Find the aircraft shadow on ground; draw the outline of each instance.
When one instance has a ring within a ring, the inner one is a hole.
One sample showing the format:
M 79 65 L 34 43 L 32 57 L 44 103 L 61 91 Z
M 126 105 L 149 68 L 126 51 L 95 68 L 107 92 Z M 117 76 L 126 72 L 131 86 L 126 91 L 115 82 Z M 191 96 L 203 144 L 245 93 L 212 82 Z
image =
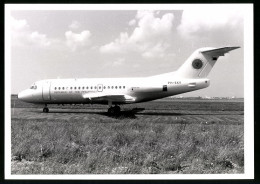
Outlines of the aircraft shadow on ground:
M 128 111 L 122 111 L 116 115 L 112 115 L 107 112 L 100 112 L 96 114 L 98 114 L 109 117 L 117 119 L 134 119 L 138 118 L 136 116 L 136 112 Z
M 185 114 L 170 112 L 171 113 L 159 112 L 141 112 L 145 110 L 144 108 L 133 108 L 135 109 L 125 110 L 124 110 L 119 113 L 115 115 L 112 115 L 107 112 L 102 112 L 84 111 L 51 111 L 48 113 L 56 113 L 73 114 L 97 114 L 101 115 L 118 119 L 122 119 L 127 118 L 133 119 L 137 118 L 136 115 L 152 115 L 169 116 L 178 116 L 185 115 Z
M 73 114 L 97 114 L 110 117 L 118 119 L 122 119 L 127 118 L 133 119 L 137 118 L 136 115 L 139 112 L 145 110 L 144 108 L 133 108 L 135 109 L 128 110 L 124 110 L 119 113 L 115 115 L 112 115 L 107 112 L 99 112 L 87 111 L 81 112 L 83 111 L 51 111 L 48 113 L 56 113 Z
M 112 115 L 107 112 L 103 112 L 87 111 L 51 111 L 48 113 L 55 113 L 74 114 L 97 114 L 101 115 L 118 119 L 122 119 L 127 118 L 134 119 L 138 117 L 135 115 L 143 115 L 162 116 L 186 116 L 207 115 L 240 115 L 238 114 L 234 114 L 216 113 L 205 114 L 197 113 L 185 113 L 167 112 L 141 112 L 145 110 L 144 108 L 133 108 L 135 109 L 125 110 L 121 111 L 120 113 L 116 115 Z

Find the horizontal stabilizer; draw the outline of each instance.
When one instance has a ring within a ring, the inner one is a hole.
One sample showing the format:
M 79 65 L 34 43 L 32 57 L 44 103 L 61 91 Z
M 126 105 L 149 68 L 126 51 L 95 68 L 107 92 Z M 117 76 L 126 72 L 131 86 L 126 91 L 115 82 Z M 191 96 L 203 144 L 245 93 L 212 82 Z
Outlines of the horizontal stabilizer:
M 232 50 L 240 48 L 241 47 L 224 47 L 222 48 L 213 49 L 209 50 L 201 51 L 201 53 L 213 56 L 213 57 L 224 56 L 225 53 L 227 53 Z

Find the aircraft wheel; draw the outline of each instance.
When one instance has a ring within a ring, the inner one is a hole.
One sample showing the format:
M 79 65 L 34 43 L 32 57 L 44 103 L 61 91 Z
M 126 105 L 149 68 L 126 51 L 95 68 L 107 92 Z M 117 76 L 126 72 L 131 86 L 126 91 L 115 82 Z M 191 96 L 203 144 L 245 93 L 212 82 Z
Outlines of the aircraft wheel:
M 120 107 L 119 106 L 115 106 L 114 109 L 115 109 L 115 113 L 118 114 L 120 113 Z
M 43 107 L 43 112 L 46 113 L 50 112 L 49 111 L 49 109 L 45 107 L 44 109 Z
M 114 114 L 115 111 L 113 107 L 111 107 L 108 109 L 108 113 L 111 115 Z

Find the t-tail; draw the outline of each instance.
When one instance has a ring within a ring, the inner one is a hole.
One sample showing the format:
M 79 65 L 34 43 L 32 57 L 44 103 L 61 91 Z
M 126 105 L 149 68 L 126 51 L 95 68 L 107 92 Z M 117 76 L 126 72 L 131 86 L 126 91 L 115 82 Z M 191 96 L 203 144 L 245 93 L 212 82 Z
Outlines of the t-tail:
M 201 48 L 195 51 L 186 61 L 177 71 L 177 73 L 178 77 L 185 78 L 206 78 L 210 72 L 219 57 L 219 56 L 223 56 L 230 51 L 241 47 L 223 47 L 221 48 Z

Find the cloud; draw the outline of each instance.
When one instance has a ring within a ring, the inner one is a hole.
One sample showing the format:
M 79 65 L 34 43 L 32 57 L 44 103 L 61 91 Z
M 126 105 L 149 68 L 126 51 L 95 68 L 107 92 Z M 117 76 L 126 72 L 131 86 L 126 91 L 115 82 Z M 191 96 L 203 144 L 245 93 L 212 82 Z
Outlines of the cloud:
M 162 16 L 162 18 L 156 18 L 154 12 L 148 11 L 138 11 L 136 18 L 139 19 L 138 26 L 134 31 L 130 39 L 133 42 L 147 41 L 151 39 L 156 39 L 160 37 L 161 36 L 165 37 L 166 36 L 170 33 L 173 25 L 173 21 L 174 17 L 172 13 L 168 13 Z
M 74 51 L 80 48 L 82 48 L 89 45 L 90 43 L 90 39 L 91 35 L 90 31 L 86 30 L 85 30 L 80 33 L 75 33 L 71 31 L 66 31 L 65 34 L 65 40 L 63 39 L 48 38 L 47 35 L 31 29 L 26 19 L 18 20 L 12 17 L 11 18 L 12 38 L 12 42 L 13 46 L 21 46 L 19 47 L 28 46 L 32 46 L 44 48 L 55 49 L 62 49 L 62 50 L 70 48 L 73 52 Z M 73 21 L 70 27 L 77 28 L 77 26 L 79 26 L 78 22 L 74 21 Z
M 78 33 L 72 33 L 74 32 L 70 31 L 65 32 L 66 42 L 67 46 L 73 50 L 71 51 L 74 51 L 79 48 L 82 47 L 84 47 L 90 44 L 90 39 L 91 35 L 90 31 L 86 30 L 82 31 L 83 32 L 76 34 Z
M 165 48 L 166 50 L 169 46 L 168 44 L 164 44 L 164 45 L 161 43 L 159 43 L 153 46 L 148 50 L 142 53 L 142 56 L 145 58 L 150 59 L 148 58 L 153 58 L 157 57 L 158 58 L 163 58 L 165 55 Z
M 114 41 L 100 47 L 100 52 L 102 53 L 121 54 L 119 53 L 135 52 L 141 54 L 141 56 L 145 58 L 162 57 L 165 53 L 166 49 L 168 48 L 167 39 L 172 32 L 173 25 L 174 15 L 171 13 L 164 14 L 161 18 L 157 17 L 155 11 L 138 11 L 134 19 L 129 22 L 129 25 L 138 24 L 130 35 L 126 32 L 121 32 L 118 38 L 117 37 Z
M 123 64 L 125 63 L 126 59 L 122 57 L 118 57 L 118 58 L 111 59 L 107 59 L 107 63 L 106 61 L 102 67 L 106 68 L 109 67 L 118 67 L 125 66 Z
M 134 26 L 136 24 L 136 20 L 135 19 L 131 19 L 133 20 L 129 21 L 128 25 L 130 26 Z
M 125 33 L 120 33 L 119 39 L 118 37 L 115 41 L 100 47 L 100 52 L 105 53 L 124 53 L 131 45 L 129 38 L 128 33 L 124 32 Z
M 114 66 L 118 66 L 122 65 L 125 60 L 125 58 L 118 58 L 111 64 Z
M 25 19 L 19 20 L 14 19 L 16 18 L 11 17 L 11 23 L 12 31 L 24 31 L 29 29 L 29 26 L 26 20 Z
M 140 64 L 135 64 L 134 63 L 133 68 L 139 68 L 140 66 Z
M 30 42 L 36 44 L 36 45 L 45 46 L 49 46 L 51 43 L 52 42 L 48 39 L 47 38 L 45 34 L 41 34 L 36 31 L 34 33 L 33 31 L 30 35 Z
M 12 38 L 12 42 L 13 46 L 29 46 L 33 45 L 37 47 L 46 47 L 51 45 L 52 41 L 51 39 L 47 38 L 48 37 L 44 34 L 42 34 L 37 31 L 32 31 L 27 21 L 28 20 L 22 19 L 23 20 L 18 20 L 12 17 L 11 18 L 11 22 Z
M 210 33 L 208 32 L 224 29 L 228 30 L 226 29 L 242 28 L 243 22 L 243 10 L 237 9 L 233 7 L 227 6 L 217 6 L 213 8 L 203 7 L 199 8 L 185 9 L 182 14 L 181 23 L 177 28 L 178 33 L 182 36 L 186 38 L 189 38 L 193 36 L 201 36 L 206 35 L 203 33 Z
M 79 29 L 81 26 L 80 22 L 76 21 L 73 21 L 69 26 L 70 29 L 75 30 Z

